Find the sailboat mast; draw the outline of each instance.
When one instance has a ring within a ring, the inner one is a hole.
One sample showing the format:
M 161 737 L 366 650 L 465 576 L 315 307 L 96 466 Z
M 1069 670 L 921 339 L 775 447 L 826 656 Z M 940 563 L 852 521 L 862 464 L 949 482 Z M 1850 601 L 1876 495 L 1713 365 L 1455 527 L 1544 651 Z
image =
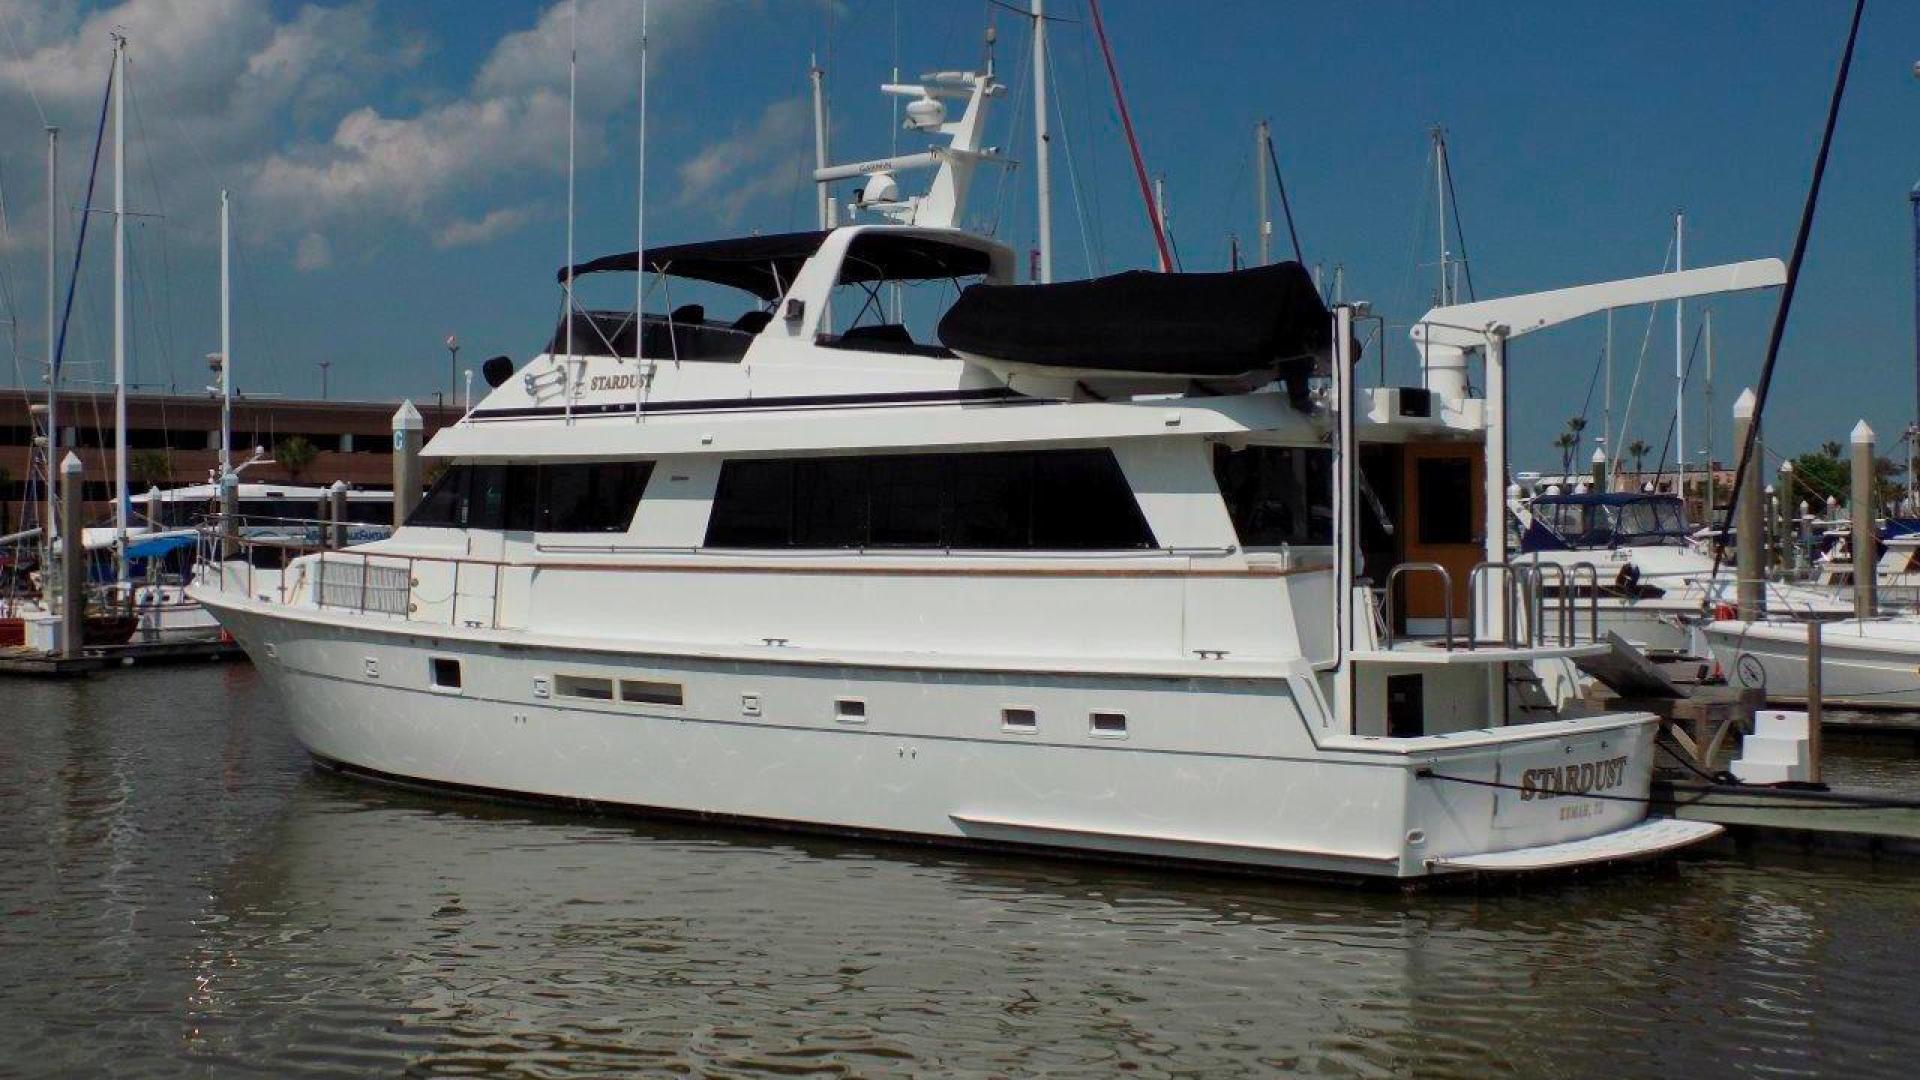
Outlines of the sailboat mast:
M 1438 306 L 1447 306 L 1453 302 L 1450 289 L 1449 260 L 1447 244 L 1445 153 L 1444 130 L 1437 126 L 1432 129 L 1436 192 L 1436 219 L 1438 223 L 1438 267 L 1439 279 Z
M 575 136 L 575 115 L 577 92 L 577 30 L 578 0 L 574 0 L 570 8 L 569 93 L 568 104 L 566 227 L 566 276 L 564 287 L 566 371 L 568 380 L 573 379 L 575 305 L 574 298 L 575 234 L 575 171 L 576 159 Z M 566 419 L 570 424 L 572 416 L 573 387 L 569 384 L 566 399 Z
M 638 101 L 636 200 L 636 297 L 633 319 L 636 368 L 636 391 L 640 390 L 645 377 L 637 369 L 642 359 L 643 313 L 646 280 L 645 242 L 646 139 L 648 59 L 649 43 L 648 28 L 649 4 L 643 0 L 642 7 Z M 635 418 L 641 419 L 641 412 L 636 403 Z
M 45 466 L 45 513 L 42 519 L 41 537 L 48 557 L 42 560 L 43 568 L 51 568 L 55 523 L 58 507 L 56 462 L 59 446 L 58 394 L 59 376 L 55 352 L 57 335 L 56 323 L 57 169 L 59 128 L 50 126 L 46 128 L 47 142 L 46 181 L 47 218 L 46 225 L 46 301 L 45 306 L 47 373 L 48 384 L 47 395 Z M 47 570 L 42 574 L 47 610 L 51 611 L 56 575 Z
M 1704 520 L 1711 521 L 1715 516 L 1715 494 L 1713 456 L 1713 419 L 1714 413 L 1713 390 L 1714 352 L 1712 310 L 1709 306 L 1703 313 L 1703 329 L 1706 366 L 1703 393 L 1705 451 L 1704 456 L 1705 487 Z M 1782 507 L 1792 507 L 1792 491 L 1782 491 Z
M 126 240 L 125 175 L 125 67 L 126 37 L 114 35 L 114 142 L 115 158 L 114 181 L 114 361 L 115 401 L 114 522 L 116 557 L 116 579 L 124 584 L 128 579 L 127 541 L 128 513 L 126 345 L 126 299 L 125 276 Z
M 1270 133 L 1268 121 L 1264 120 L 1257 122 L 1255 136 L 1255 158 L 1254 162 L 1258 205 L 1258 251 L 1260 266 L 1271 263 L 1271 243 L 1272 223 L 1269 209 L 1267 179 Z
M 1685 363 L 1683 329 L 1684 323 L 1684 301 L 1676 298 L 1674 307 L 1675 407 L 1675 453 L 1677 488 L 1684 505 L 1687 453 L 1685 437 Z M 1676 211 L 1674 219 L 1675 239 L 1675 273 L 1684 271 L 1684 212 Z
M 220 194 L 220 344 L 221 366 L 220 382 L 221 396 L 221 418 L 219 461 L 219 474 L 222 484 L 232 472 L 231 453 L 231 380 L 233 359 L 230 332 L 230 213 L 228 192 L 224 188 Z
M 1039 281 L 1043 284 L 1053 282 L 1053 260 L 1050 169 L 1050 139 L 1046 50 L 1046 18 L 1044 12 L 1044 0 L 1032 0 L 1033 36 L 1033 52 L 1032 56 L 1035 120 L 1038 248 L 1039 252 Z

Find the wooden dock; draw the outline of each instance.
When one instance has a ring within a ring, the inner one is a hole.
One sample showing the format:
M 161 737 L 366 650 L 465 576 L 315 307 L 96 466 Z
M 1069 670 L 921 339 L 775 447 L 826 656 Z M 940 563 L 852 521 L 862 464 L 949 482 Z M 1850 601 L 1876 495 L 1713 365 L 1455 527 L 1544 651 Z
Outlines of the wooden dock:
M 1780 788 L 1714 786 L 1696 782 L 1660 781 L 1652 789 L 1656 805 L 1678 819 L 1714 822 L 1725 826 L 1735 843 L 1793 847 L 1801 849 L 1920 860 L 1920 801 L 1859 792 L 1785 790 Z
M 106 646 L 90 646 L 76 657 L 63 657 L 21 647 L 0 648 L 0 675 L 52 678 L 74 677 L 119 668 L 232 660 L 244 656 L 238 645 L 228 640 L 203 640 L 199 641 L 135 643 Z

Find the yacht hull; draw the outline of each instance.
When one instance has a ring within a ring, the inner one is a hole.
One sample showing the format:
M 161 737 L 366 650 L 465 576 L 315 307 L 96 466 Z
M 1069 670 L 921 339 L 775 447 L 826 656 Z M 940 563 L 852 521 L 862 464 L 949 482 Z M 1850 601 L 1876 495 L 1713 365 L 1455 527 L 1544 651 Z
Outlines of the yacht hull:
M 1187 861 L 1273 872 L 1400 878 L 1483 872 L 1472 860 L 1489 852 L 1524 853 L 1616 833 L 1625 839 L 1585 863 L 1657 855 L 1674 844 L 1629 836 L 1645 815 L 1654 719 L 1641 713 L 1391 741 L 1316 733 L 1325 715 L 1311 669 L 1262 677 L 1203 677 L 1115 672 L 971 670 L 929 657 L 885 665 L 633 652 L 603 643 L 550 644 L 530 635 L 312 617 L 210 591 L 205 599 L 283 697 L 294 733 L 317 758 L 357 771 L 424 785 L 800 827 L 1156 861 Z M 683 694 L 681 706 L 566 697 L 567 678 L 673 686 Z M 460 663 L 459 688 L 431 686 L 433 659 Z M 1097 730 L 1093 714 L 1125 717 L 1125 732 Z M 1034 725 L 1008 724 L 1007 710 L 1031 710 Z

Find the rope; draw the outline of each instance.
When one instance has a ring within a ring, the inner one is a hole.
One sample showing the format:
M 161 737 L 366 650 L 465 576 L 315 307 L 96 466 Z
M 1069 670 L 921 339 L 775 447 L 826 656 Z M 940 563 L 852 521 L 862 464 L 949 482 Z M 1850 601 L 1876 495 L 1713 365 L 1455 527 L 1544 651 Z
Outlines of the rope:
M 1713 791 L 1701 791 L 1698 798 L 1687 800 L 1675 798 L 1662 799 L 1649 796 L 1612 795 L 1595 792 L 1547 792 L 1510 783 L 1442 774 L 1427 768 L 1416 770 L 1415 777 L 1487 788 L 1532 792 L 1550 797 L 1600 800 L 1652 806 L 1673 806 L 1682 807 L 1702 804 Z M 1850 796 L 1848 801 L 1809 805 L 1797 804 L 1793 808 L 1797 810 L 1857 810 L 1920 809 L 1920 800 L 1885 799 L 1875 796 Z M 1713 809 L 1778 809 L 1777 805 L 1764 802 L 1742 803 L 1716 803 L 1711 804 Z
M 1464 274 L 1470 301 L 1476 299 L 1471 270 L 1471 262 L 1465 239 L 1457 201 L 1457 190 L 1453 180 L 1450 155 L 1446 154 L 1444 140 L 1441 144 L 1441 160 L 1446 189 L 1446 195 L 1453 220 L 1456 238 L 1460 251 L 1459 263 Z
M 1756 390 L 1753 420 L 1749 425 L 1735 472 L 1735 483 L 1725 516 L 1720 524 L 1720 543 L 1715 553 L 1712 575 L 1717 577 L 1725 552 L 1726 543 L 1744 486 L 1741 481 L 1749 468 L 1757 467 L 1754 450 L 1759 443 L 1760 421 L 1764 411 L 1805 254 L 1853 57 L 1865 0 L 1856 0 L 1844 49 L 1830 100 L 1829 108 L 1812 178 L 1807 193 L 1779 304 L 1771 327 L 1766 355 Z
M 1286 188 L 1272 138 L 1266 140 L 1268 154 L 1295 256 L 1295 261 L 1304 266 L 1306 265 L 1290 204 Z
M 1164 224 L 1157 209 L 1138 142 L 1125 101 L 1112 51 L 1104 30 L 1098 0 L 1088 0 L 1088 6 L 1094 31 L 1101 49 L 1138 182 L 1162 265 L 1170 270 L 1175 265 L 1165 232 Z

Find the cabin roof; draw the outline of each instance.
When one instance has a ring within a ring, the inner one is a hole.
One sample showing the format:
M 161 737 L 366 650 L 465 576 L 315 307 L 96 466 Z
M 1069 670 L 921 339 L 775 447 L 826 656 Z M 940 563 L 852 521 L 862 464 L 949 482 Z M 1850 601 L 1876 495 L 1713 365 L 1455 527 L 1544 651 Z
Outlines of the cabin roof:
M 663 246 L 646 250 L 646 270 L 738 288 L 770 301 L 781 296 L 804 264 L 816 254 L 832 230 L 813 230 Z M 864 227 L 851 239 L 838 281 L 845 283 L 894 280 L 924 280 L 985 274 L 991 271 L 991 253 L 958 237 L 944 237 L 917 230 Z M 610 272 L 635 272 L 639 267 L 638 251 L 603 256 L 571 267 L 573 277 Z M 561 267 L 556 279 L 565 282 L 569 268 Z

